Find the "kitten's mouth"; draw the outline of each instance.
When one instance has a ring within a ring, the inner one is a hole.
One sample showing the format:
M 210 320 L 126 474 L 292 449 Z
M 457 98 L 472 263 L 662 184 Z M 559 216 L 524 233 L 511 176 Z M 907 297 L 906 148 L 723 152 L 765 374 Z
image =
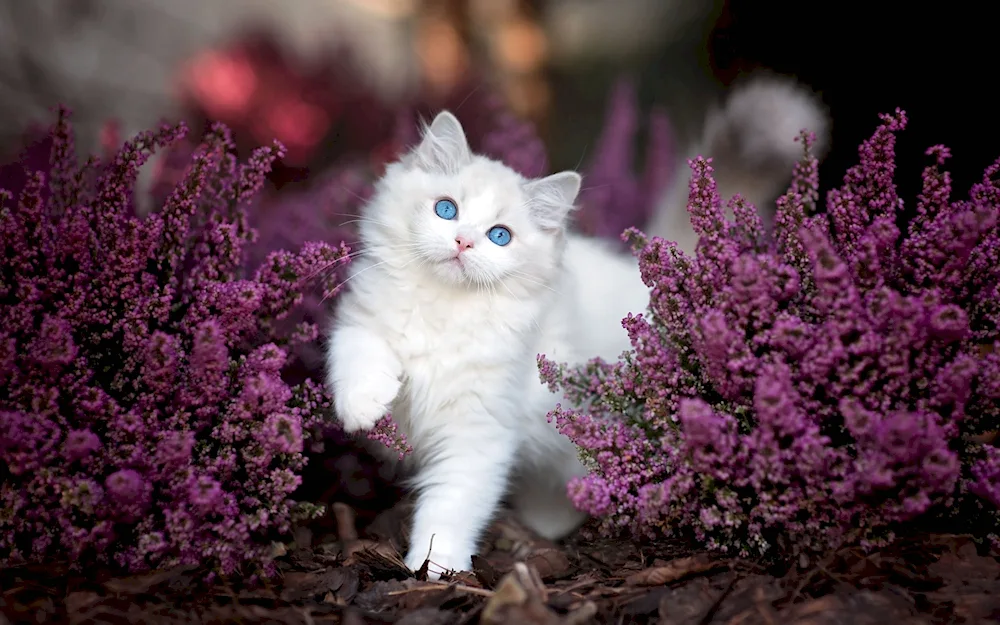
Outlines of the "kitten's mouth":
M 456 255 L 451 257 L 443 263 L 446 268 L 446 271 L 453 277 L 462 277 L 463 279 L 467 276 L 468 264 L 465 258 L 461 255 Z

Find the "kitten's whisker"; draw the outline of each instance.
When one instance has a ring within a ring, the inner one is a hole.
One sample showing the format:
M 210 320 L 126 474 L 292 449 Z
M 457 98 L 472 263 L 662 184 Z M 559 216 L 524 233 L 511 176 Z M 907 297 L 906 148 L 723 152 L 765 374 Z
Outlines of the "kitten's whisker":
M 331 212 L 324 214 L 335 217 L 345 217 L 350 219 L 350 221 L 345 222 L 341 225 L 358 222 L 369 222 L 388 227 L 392 224 L 358 213 L 343 213 Z
M 367 203 L 370 198 L 367 199 L 356 192 L 345 186 L 341 186 L 340 189 L 347 192 L 355 198 L 359 200 L 363 203 Z
M 587 150 L 589 149 L 589 141 L 584 147 L 579 160 L 574 170 L 579 171 L 586 157 Z
M 516 277 L 530 283 L 547 289 L 558 295 L 560 292 L 551 286 L 543 282 L 536 277 L 518 270 L 514 270 L 510 273 Z
M 348 283 L 359 275 L 364 273 L 369 270 L 385 264 L 390 261 L 385 260 L 364 268 L 348 277 L 348 278 L 334 288 L 333 290 L 338 292 Z M 329 297 L 324 297 L 321 301 L 325 301 Z
M 339 258 L 324 265 L 305 277 L 304 280 L 311 280 L 331 268 L 344 263 L 343 258 Z M 353 251 L 346 255 L 346 259 L 353 259 L 370 252 L 369 248 Z M 388 248 L 394 251 L 402 251 L 408 247 L 406 246 Z
M 419 244 L 402 244 L 390 246 L 382 245 L 372 247 L 368 247 L 351 252 L 348 256 L 353 257 L 364 254 L 370 254 L 379 250 L 394 251 L 407 251 L 419 247 Z
M 454 110 L 457 112 L 469 99 L 474 94 L 479 90 L 483 83 L 480 83 L 475 86 L 463 99 Z
M 331 212 L 329 213 L 325 213 L 331 216 L 345 217 L 354 218 L 366 218 L 359 213 L 343 213 Z
M 308 281 L 313 279 L 329 269 L 334 268 L 338 265 L 347 265 L 343 258 L 339 258 L 325 264 L 303 278 L 304 281 Z M 349 254 L 347 258 L 351 257 Z
M 391 224 L 381 221 L 366 217 L 355 216 L 355 218 L 342 222 L 338 227 L 342 227 L 357 223 L 369 223 L 382 226 L 386 228 L 391 227 Z
M 342 222 L 336 227 L 341 228 L 354 224 L 359 223 L 364 223 L 369 220 L 363 219 L 353 219 L 346 221 Z M 369 223 L 374 223 L 379 224 L 373 221 Z
M 401 268 L 405 268 L 412 264 L 415 261 L 422 261 L 421 257 L 415 254 L 413 254 L 409 261 L 404 264 Z
M 506 282 L 501 279 L 499 281 L 504 287 L 519 304 L 524 303 L 510 288 L 506 283 Z M 530 318 L 530 321 L 533 327 L 541 332 L 541 327 L 537 320 L 536 315 L 532 314 Z
M 582 187 L 580 192 L 583 193 L 583 192 L 597 189 L 601 189 L 606 188 L 611 186 L 610 182 L 609 184 L 596 185 L 584 187 Z

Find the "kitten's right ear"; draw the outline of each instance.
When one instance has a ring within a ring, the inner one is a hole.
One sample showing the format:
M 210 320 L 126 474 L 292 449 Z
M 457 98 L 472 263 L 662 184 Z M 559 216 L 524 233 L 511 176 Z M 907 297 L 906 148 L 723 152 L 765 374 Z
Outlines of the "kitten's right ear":
M 472 156 L 465 133 L 458 119 L 449 111 L 441 111 L 429 126 L 424 127 L 421 141 L 408 156 L 407 162 L 426 171 L 447 174 L 455 173 L 469 162 Z
M 582 176 L 574 171 L 564 171 L 539 179 L 533 180 L 524 185 L 524 189 L 529 198 L 528 205 L 532 215 L 540 227 L 547 230 L 557 230 L 563 227 L 569 214 L 574 208 L 574 204 L 581 188 L 582 182 Z

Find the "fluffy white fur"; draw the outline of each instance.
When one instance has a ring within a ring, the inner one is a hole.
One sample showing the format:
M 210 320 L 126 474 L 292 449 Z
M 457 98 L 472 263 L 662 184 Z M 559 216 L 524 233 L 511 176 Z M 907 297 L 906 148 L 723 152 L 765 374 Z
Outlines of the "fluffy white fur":
M 728 91 L 724 106 L 708 111 L 700 138 L 689 146 L 684 158 L 679 160 L 673 181 L 648 225 L 647 233 L 675 241 L 684 252 L 693 253 L 697 242 L 686 207 L 689 192 L 688 183 L 691 173 L 687 160 L 699 155 L 713 159 L 714 176 L 724 202 L 738 192 L 756 206 L 767 221 L 774 214 L 775 200 L 785 191 L 795 164 L 802 156 L 802 143 L 795 141 L 802 129 L 808 129 L 818 136 L 812 152 L 821 158 L 827 149 L 830 124 L 828 114 L 821 102 L 810 90 L 791 79 L 765 73 L 755 75 Z
M 390 410 L 415 450 L 408 460 L 417 499 L 406 564 L 416 570 L 430 557 L 432 574 L 445 570 L 469 570 L 481 533 L 507 493 L 518 517 L 543 536 L 556 539 L 573 530 L 584 518 L 565 497 L 566 479 L 584 473 L 573 446 L 546 421 L 546 414 L 560 399 L 540 383 L 535 356 L 541 352 L 559 361 L 580 362 L 596 355 L 614 359 L 629 345 L 620 321 L 627 313 L 644 311 L 649 299 L 634 260 L 595 241 L 567 234 L 566 225 L 582 181 L 578 173 L 564 172 L 529 181 L 500 163 L 471 153 L 457 118 L 443 111 L 425 131 L 422 141 L 399 162 L 389 166 L 362 218 L 361 237 L 364 250 L 337 309 L 328 346 L 328 383 L 334 393 L 336 414 L 348 431 L 366 430 Z M 436 200 L 451 197 L 458 207 L 457 218 L 448 221 L 435 215 Z M 501 223 L 514 235 L 503 248 L 486 238 L 490 228 Z M 460 236 L 474 244 L 459 255 Z

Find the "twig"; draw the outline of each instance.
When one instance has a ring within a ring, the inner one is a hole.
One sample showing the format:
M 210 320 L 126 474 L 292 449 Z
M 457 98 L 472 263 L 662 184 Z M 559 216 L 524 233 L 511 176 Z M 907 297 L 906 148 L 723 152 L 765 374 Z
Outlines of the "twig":
M 709 607 L 697 625 L 708 625 L 712 620 L 720 607 L 722 602 L 731 592 L 737 582 L 745 577 L 745 574 L 737 573 L 716 599 Z
M 802 581 L 798 585 L 789 601 L 789 605 L 794 604 L 801 594 L 801 592 L 812 579 L 820 570 L 815 568 L 802 578 Z
M 581 580 L 562 588 L 558 588 L 554 590 L 554 594 L 563 594 L 574 593 L 579 590 L 585 588 L 599 584 L 604 582 L 601 580 L 592 579 L 594 580 Z
M 337 502 L 332 504 L 338 537 L 344 543 L 348 543 L 357 540 L 358 536 L 355 523 L 355 517 L 353 509 L 349 506 L 341 502 Z
M 719 609 L 723 600 L 731 593 L 736 584 L 741 580 L 747 577 L 746 572 L 736 572 L 732 579 L 724 590 L 719 595 L 703 616 L 698 625 L 707 625 L 715 616 Z M 755 561 L 751 563 L 753 568 L 759 568 L 763 555 L 760 555 Z
M 304 625 L 314 625 L 315 621 L 312 616 L 310 607 L 303 607 L 297 609 L 297 611 L 303 619 Z
M 387 596 L 394 596 L 403 595 L 415 592 L 425 592 L 452 589 L 462 592 L 488 598 L 494 596 L 494 591 L 470 586 L 459 585 L 446 582 L 428 581 L 422 582 L 423 585 L 395 591 L 388 592 Z

